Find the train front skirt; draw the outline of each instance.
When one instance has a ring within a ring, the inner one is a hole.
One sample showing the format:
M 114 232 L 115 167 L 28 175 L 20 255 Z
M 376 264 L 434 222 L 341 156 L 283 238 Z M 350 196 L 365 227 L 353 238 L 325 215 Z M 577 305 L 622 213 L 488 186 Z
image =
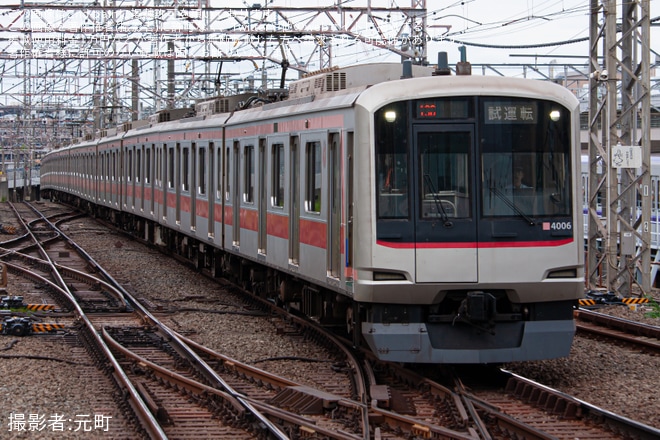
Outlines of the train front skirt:
M 573 320 L 555 320 L 553 321 L 532 321 L 509 323 L 499 323 L 490 331 L 463 325 L 456 326 L 445 324 L 407 323 L 400 324 L 362 323 L 362 333 L 370 348 L 383 360 L 397 362 L 420 363 L 447 363 L 452 364 L 471 363 L 493 364 L 517 361 L 525 361 L 565 357 L 569 355 L 575 331 L 575 324 Z

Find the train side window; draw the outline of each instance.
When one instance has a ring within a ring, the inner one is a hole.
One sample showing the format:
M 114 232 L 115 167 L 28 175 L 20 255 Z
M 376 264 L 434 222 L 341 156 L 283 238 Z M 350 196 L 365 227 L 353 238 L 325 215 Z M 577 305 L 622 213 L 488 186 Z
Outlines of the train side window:
M 284 144 L 274 144 L 272 147 L 272 168 L 271 172 L 272 178 L 272 184 L 271 205 L 277 207 L 284 207 Z
M 222 175 L 223 177 L 222 168 L 222 157 L 223 149 L 218 147 L 216 154 L 217 155 L 216 162 L 216 168 L 217 172 L 216 179 L 216 198 L 221 201 L 222 198 Z
M 152 183 L 151 182 L 151 159 L 153 146 L 149 147 L 146 147 L 145 152 L 145 175 L 144 179 L 146 184 Z
M 155 152 L 155 167 L 154 172 L 156 185 L 160 187 L 162 186 L 162 156 L 163 148 L 156 148 L 154 144 Z
M 128 154 L 128 160 L 126 174 L 126 178 L 128 182 L 132 182 L 133 159 L 133 153 L 132 149 L 129 149 Z
M 231 148 L 227 147 L 226 149 L 224 167 L 225 165 L 225 174 L 226 178 L 225 187 L 225 194 L 226 202 L 230 200 L 231 185 L 230 184 L 230 174 L 231 152 Z M 238 142 L 234 141 L 234 148 L 237 149 L 238 147 Z
M 321 211 L 321 153 L 321 142 L 308 142 L 306 146 L 306 181 L 305 186 L 306 190 L 305 199 L 305 205 L 308 212 L 320 213 Z
M 174 187 L 174 149 L 169 147 L 168 152 L 167 158 L 168 164 L 168 188 L 173 189 Z
M 254 188 L 255 182 L 254 149 L 254 145 L 249 145 L 244 147 L 244 168 L 243 172 L 244 178 L 244 189 L 243 198 L 244 202 L 249 203 L 254 203 Z
M 135 173 L 136 177 L 136 182 L 139 183 L 141 182 L 141 170 L 142 165 L 141 158 L 141 150 L 139 147 L 136 151 L 136 169 Z M 144 146 L 142 146 L 143 150 Z
M 184 147 L 182 151 L 182 191 L 189 191 L 190 184 L 189 179 L 189 148 Z
M 206 150 L 204 147 L 200 147 L 198 153 L 198 179 L 199 195 L 206 195 Z

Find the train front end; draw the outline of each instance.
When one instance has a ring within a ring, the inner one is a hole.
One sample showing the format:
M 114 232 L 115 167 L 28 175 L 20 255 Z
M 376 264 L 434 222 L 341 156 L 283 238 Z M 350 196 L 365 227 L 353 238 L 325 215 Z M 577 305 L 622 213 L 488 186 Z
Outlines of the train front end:
M 574 335 L 573 306 L 583 293 L 582 223 L 579 190 L 578 100 L 561 86 L 538 81 L 505 78 L 456 76 L 416 78 L 379 84 L 365 91 L 356 103 L 356 126 L 371 127 L 369 133 L 358 134 L 356 153 L 356 205 L 354 223 L 361 244 L 369 236 L 370 245 L 356 248 L 357 281 L 353 298 L 361 305 L 360 324 L 363 337 L 381 359 L 400 362 L 433 363 L 498 363 L 568 356 Z

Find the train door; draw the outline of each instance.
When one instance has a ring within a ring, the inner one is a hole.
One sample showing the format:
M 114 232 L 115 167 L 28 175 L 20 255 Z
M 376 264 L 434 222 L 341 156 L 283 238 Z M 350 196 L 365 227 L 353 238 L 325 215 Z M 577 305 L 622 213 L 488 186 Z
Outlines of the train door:
M 341 161 L 339 140 L 340 138 L 340 133 L 330 133 L 328 141 L 329 149 L 328 184 L 329 192 L 328 241 L 329 245 L 327 258 L 328 276 L 335 278 L 340 278 L 341 274 L 341 238 L 340 234 L 341 226 L 341 204 L 342 200 L 341 193 Z
M 344 157 L 346 158 L 346 163 L 344 168 L 346 173 L 346 215 L 345 260 L 346 269 L 345 280 L 347 284 L 353 280 L 353 272 L 352 270 L 354 258 L 354 226 L 353 222 L 354 210 L 354 156 L 354 133 L 349 131 L 346 135 L 346 153 Z
M 291 136 L 290 141 L 290 193 L 289 216 L 289 263 L 297 266 L 299 263 L 300 245 L 299 234 L 300 212 L 300 196 L 299 155 L 298 147 L 299 141 L 298 136 Z
M 137 188 L 137 193 L 136 197 L 139 204 L 138 208 L 140 212 L 144 212 L 144 188 L 143 163 L 143 152 L 146 146 L 142 145 L 136 147 L 136 166 L 135 177 Z
M 198 151 L 202 151 L 202 148 L 198 146 L 194 141 L 191 145 L 190 151 L 186 148 L 184 148 L 184 175 L 188 167 L 193 168 L 189 172 L 184 184 L 189 193 L 190 201 L 190 207 L 189 211 L 190 217 L 190 228 L 193 232 L 196 230 L 197 202 L 197 196 L 198 190 L 197 185 L 203 186 L 203 183 L 197 182 L 197 173 L 198 167 L 197 160 Z
M 181 195 L 182 183 L 184 176 L 183 177 L 182 154 L 182 149 L 181 145 L 177 142 L 175 153 L 175 159 L 177 162 L 175 166 L 176 171 L 174 175 L 175 181 L 174 190 L 175 188 L 175 221 L 177 225 L 181 225 Z
M 163 143 L 163 214 L 163 220 L 167 221 L 169 214 L 169 210 L 167 204 L 167 194 L 171 188 L 174 188 L 174 150 Z
M 111 159 L 110 166 L 111 164 L 110 181 L 111 179 L 110 188 L 110 192 L 111 206 L 118 207 L 118 192 L 117 177 L 118 179 L 117 170 L 117 152 L 114 148 L 111 153 Z
M 471 152 L 474 151 L 474 126 L 470 124 L 461 125 L 453 124 L 424 125 L 418 124 L 413 127 L 413 165 L 415 172 L 412 180 L 416 196 L 413 201 L 416 271 L 416 282 L 478 282 L 477 253 L 477 225 L 473 218 L 474 210 L 472 183 L 474 174 Z M 451 261 L 438 261 L 434 256 L 436 249 L 451 250 Z
M 126 164 L 125 162 L 124 184 L 126 191 L 124 199 L 122 206 L 127 209 L 131 209 L 133 206 L 133 198 L 135 189 L 134 186 L 134 180 L 132 176 L 133 170 L 134 146 L 127 146 L 125 154 Z
M 155 210 L 155 177 L 156 171 L 155 171 L 157 164 L 155 164 L 155 158 L 156 154 L 155 149 L 155 144 L 151 144 L 151 146 L 147 147 L 146 153 L 145 164 L 145 170 L 146 174 L 145 176 L 147 187 L 147 195 L 149 202 L 149 212 L 153 217 Z
M 267 181 L 266 176 L 266 139 L 259 139 L 258 166 L 258 205 L 258 253 L 265 255 L 267 252 L 267 213 L 268 199 L 266 189 L 266 185 Z

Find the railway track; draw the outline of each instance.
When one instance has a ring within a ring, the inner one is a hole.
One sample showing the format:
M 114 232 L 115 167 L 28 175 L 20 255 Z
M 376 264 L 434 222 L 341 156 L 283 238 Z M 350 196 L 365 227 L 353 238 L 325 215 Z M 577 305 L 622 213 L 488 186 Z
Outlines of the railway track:
M 577 330 L 582 333 L 595 337 L 605 338 L 611 340 L 617 341 L 639 347 L 653 352 L 660 353 L 660 327 L 637 322 L 585 309 L 579 309 L 574 312 Z
M 296 438 L 300 437 L 358 439 L 452 438 L 458 439 L 505 438 L 619 438 L 622 433 L 633 438 L 653 438 L 658 432 L 591 407 L 584 403 L 519 378 L 499 379 L 497 387 L 491 382 L 483 386 L 462 377 L 452 377 L 443 383 L 399 366 L 374 361 L 364 354 L 357 358 L 330 334 L 294 316 L 281 315 L 254 297 L 248 304 L 223 303 L 221 308 L 271 322 L 278 337 L 312 341 L 333 354 L 326 360 L 338 374 L 316 377 L 315 386 L 305 385 L 224 355 L 158 325 L 158 318 L 195 309 L 174 304 L 147 304 L 142 312 L 129 289 L 120 293 L 132 307 L 124 311 L 102 311 L 91 307 L 77 322 L 88 320 L 93 331 L 80 338 L 90 341 L 99 336 L 100 342 L 86 342 L 98 365 L 112 376 L 116 394 L 127 396 L 132 388 L 134 395 L 117 404 L 142 426 L 136 432 L 151 438 Z M 101 270 L 85 258 L 82 267 L 97 275 Z M 199 300 L 208 308 L 212 301 L 190 296 L 186 302 Z M 57 249 L 52 255 L 66 259 L 74 258 Z M 348 385 L 338 386 L 340 377 L 349 377 Z M 291 359 L 292 364 L 311 360 Z M 273 359 L 261 359 L 265 365 Z M 65 267 L 61 259 L 56 266 Z M 549 400 L 560 402 L 551 406 Z
M 6 259 L 17 259 L 23 262 L 24 266 L 7 263 L 13 270 L 29 271 L 28 266 L 39 268 L 31 275 L 42 281 L 49 275 L 63 287 L 57 301 L 61 303 L 69 299 L 83 300 L 72 292 L 90 291 L 74 283 L 82 279 L 91 284 L 104 283 L 103 290 L 112 290 L 123 301 L 130 301 L 133 307 L 109 313 L 108 307 L 89 307 L 85 309 L 71 305 L 76 311 L 76 319 L 84 323 L 80 328 L 99 364 L 111 365 L 119 387 L 131 394 L 130 405 L 150 438 L 183 438 L 254 437 L 287 438 L 280 430 L 239 394 L 235 392 L 174 336 L 128 294 L 102 280 L 98 275 L 103 270 L 86 255 L 76 261 L 89 269 L 94 275 L 83 274 L 45 256 L 46 261 L 15 250 L 4 255 Z M 323 432 L 326 428 L 285 410 L 269 408 L 272 418 L 274 413 L 279 421 L 287 420 L 288 429 L 297 432 Z M 159 376 L 159 388 L 154 383 L 146 384 L 134 373 L 147 367 L 150 376 Z M 60 250 L 53 252 L 53 236 L 48 236 L 52 254 L 70 263 L 71 254 Z M 161 335 L 152 348 L 144 352 L 144 341 L 157 332 Z M 368 438 L 368 433 L 356 436 L 340 434 L 330 438 Z M 73 248 L 77 247 L 58 230 L 56 236 Z M 142 337 L 127 337 L 131 341 L 138 340 L 137 348 L 126 342 L 127 335 L 142 335 Z M 360 415 L 367 413 L 351 402 L 350 407 Z M 178 353 L 174 361 L 164 361 L 165 356 Z M 111 357 L 103 344 L 110 346 L 116 357 Z M 188 408 L 183 411 L 166 411 L 164 408 Z M 329 436 L 336 429 L 336 425 L 326 429 Z M 61 280 L 60 272 L 68 274 L 68 280 Z M 193 404 L 189 402 L 193 394 L 198 395 Z M 97 340 L 100 333 L 104 336 L 102 342 Z M 44 256 L 45 252 L 41 249 L 37 254 Z M 368 429 L 368 423 L 363 422 L 362 427 Z M 171 391 L 184 390 L 183 394 Z M 184 364 L 183 370 L 175 368 Z M 224 414 L 224 418 L 218 419 L 219 414 Z M 165 384 L 162 378 L 170 378 Z M 110 322 L 115 327 L 107 327 Z M 82 254 L 78 248 L 76 254 Z

